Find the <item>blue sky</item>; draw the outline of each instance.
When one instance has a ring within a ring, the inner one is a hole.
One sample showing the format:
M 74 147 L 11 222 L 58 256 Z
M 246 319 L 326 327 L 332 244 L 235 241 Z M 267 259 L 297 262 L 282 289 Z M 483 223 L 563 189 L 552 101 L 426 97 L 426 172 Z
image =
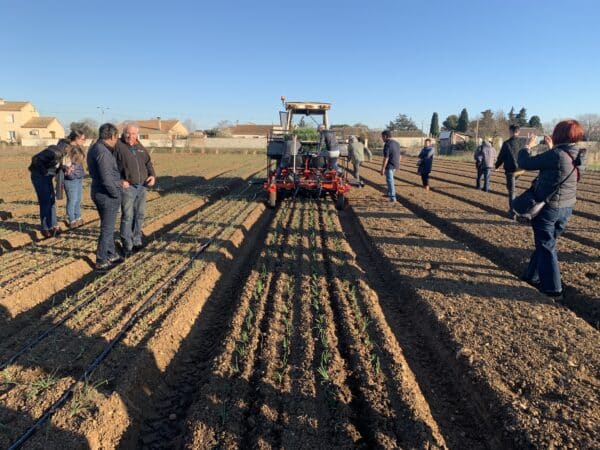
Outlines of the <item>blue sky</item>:
M 382 127 L 402 112 L 427 129 L 434 110 L 442 120 L 466 107 L 472 119 L 483 109 L 508 110 L 526 107 L 529 115 L 538 114 L 543 122 L 586 113 L 600 113 L 600 2 L 595 0 L 567 1 L 466 0 L 446 1 L 284 1 L 129 1 L 0 1 L 0 99 L 33 101 L 42 115 L 56 115 L 66 126 L 70 121 L 88 117 L 101 121 L 99 106 L 108 107 L 103 119 L 117 120 L 161 117 L 193 120 L 200 128 L 208 128 L 222 120 L 263 123 L 277 122 L 281 94 L 292 100 L 315 100 L 332 102 L 331 123 L 365 123 L 372 127 Z

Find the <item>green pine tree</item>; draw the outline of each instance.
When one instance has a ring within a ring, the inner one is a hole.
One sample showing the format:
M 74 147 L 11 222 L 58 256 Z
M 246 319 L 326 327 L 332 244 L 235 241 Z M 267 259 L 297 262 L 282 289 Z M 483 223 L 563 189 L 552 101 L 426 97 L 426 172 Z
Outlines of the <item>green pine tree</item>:
M 526 108 L 522 107 L 516 117 L 516 122 L 519 126 L 523 127 L 528 125 L 527 115 Z
M 438 113 L 434 112 L 431 119 L 430 130 L 430 135 L 433 137 L 438 137 L 440 129 L 439 128 L 439 122 Z
M 460 114 L 457 125 L 456 130 L 460 132 L 466 132 L 468 129 L 469 120 L 468 115 L 466 108 L 463 108 L 463 109 Z
M 528 125 L 533 128 L 541 129 L 542 127 L 542 125 L 540 117 L 536 115 L 533 115 L 529 120 Z

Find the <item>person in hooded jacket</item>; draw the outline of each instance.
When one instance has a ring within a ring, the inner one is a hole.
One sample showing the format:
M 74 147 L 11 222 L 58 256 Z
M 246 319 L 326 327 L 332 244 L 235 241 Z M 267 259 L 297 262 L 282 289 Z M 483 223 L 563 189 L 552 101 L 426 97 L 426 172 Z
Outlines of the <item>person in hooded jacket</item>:
M 67 138 L 59 140 L 57 146 L 64 149 L 65 153 L 62 162 L 62 168 L 64 176 L 64 189 L 67 197 L 66 210 L 70 228 L 74 228 L 83 225 L 80 206 L 81 205 L 83 186 L 83 179 L 85 175 L 85 171 L 83 165 L 85 158 L 85 154 L 81 147 L 85 141 L 85 136 L 83 132 L 73 129 Z
M 432 170 L 433 159 L 435 152 L 432 143 L 431 139 L 427 138 L 424 142 L 424 146 L 418 155 L 418 159 L 417 163 L 418 167 L 418 172 L 421 176 L 423 188 L 428 191 L 430 189 L 429 184 L 429 177 Z
M 28 169 L 31 173 L 31 180 L 37 196 L 40 211 L 41 233 L 46 238 L 60 235 L 60 228 L 58 225 L 56 211 L 56 196 L 53 181 L 60 167 L 65 151 L 56 145 L 51 145 L 32 157 L 32 161 Z
M 522 278 L 536 286 L 541 292 L 551 297 L 562 298 L 562 286 L 556 246 L 556 241 L 565 229 L 576 202 L 577 185 L 581 172 L 585 167 L 585 149 L 580 149 L 576 144 L 584 137 L 584 130 L 576 120 L 566 120 L 557 124 L 551 137 L 545 136 L 543 141 L 550 149 L 535 156 L 530 153 L 530 148 L 536 145 L 536 136 L 530 135 L 527 146 L 518 153 L 518 166 L 526 170 L 539 170 L 539 174 L 534 186 L 534 194 L 537 201 L 546 201 L 546 204 L 538 215 L 531 220 L 534 237 L 535 249 L 532 255 L 527 269 Z

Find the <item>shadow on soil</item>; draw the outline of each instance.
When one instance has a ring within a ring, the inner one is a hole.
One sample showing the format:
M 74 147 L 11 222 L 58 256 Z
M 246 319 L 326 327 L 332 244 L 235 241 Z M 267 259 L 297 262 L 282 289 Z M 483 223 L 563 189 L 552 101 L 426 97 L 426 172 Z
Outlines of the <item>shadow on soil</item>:
M 420 204 L 414 197 L 397 194 L 397 199 L 400 204 L 419 218 L 433 226 L 452 239 L 467 245 L 470 250 L 486 258 L 514 275 L 518 278 L 526 268 L 532 251 L 499 246 L 483 237 L 475 235 L 455 224 L 453 220 L 445 219 L 437 215 L 435 210 L 430 209 L 425 205 Z M 563 288 L 565 297 L 562 304 L 570 309 L 576 314 L 595 328 L 600 328 L 600 300 L 591 297 L 580 290 L 577 286 L 564 284 Z M 560 260 L 571 262 L 596 262 L 598 258 L 571 252 L 560 252 L 559 256 Z M 383 193 L 385 187 L 370 180 L 365 180 L 366 184 Z M 470 202 L 462 197 L 456 196 L 460 200 L 468 203 Z M 521 226 L 507 222 L 506 226 Z M 475 205 L 484 209 L 484 207 L 475 202 Z M 416 183 L 407 182 L 413 185 L 419 185 Z
M 90 362 L 89 356 L 99 354 L 107 344 L 107 340 L 91 331 L 98 324 L 84 324 L 83 329 L 73 330 L 66 326 L 61 326 L 39 345 L 20 357 L 15 363 L 22 370 L 39 369 L 40 375 L 53 374 L 57 377 L 69 377 L 77 379 Z M 147 402 L 153 398 L 143 382 L 137 384 L 133 393 L 129 387 L 126 393 L 119 392 L 120 386 L 111 371 L 117 373 L 125 368 L 124 361 L 141 361 L 139 375 L 155 384 L 164 379 L 165 373 L 156 366 L 155 355 L 144 347 L 155 332 L 163 323 L 171 308 L 155 320 L 155 323 L 135 348 L 128 348 L 119 343 L 113 353 L 120 355 L 115 362 L 113 354 L 102 365 L 88 382 L 101 381 L 105 383 L 97 389 L 106 396 L 116 393 L 126 400 L 126 404 L 132 407 L 128 414 L 133 419 L 154 409 L 154 405 Z M 27 311 L 12 319 L 7 309 L 0 306 L 0 339 L 3 343 L 0 349 L 0 363 L 4 363 L 17 351 L 53 325 L 53 319 L 42 316 L 66 299 L 103 275 L 91 272 Z M 47 423 L 40 427 L 28 443 L 35 448 L 57 448 L 62 445 L 71 448 L 88 448 L 89 444 L 85 436 L 77 435 Z M 26 413 L 3 406 L 0 411 L 0 447 L 7 447 L 37 420 Z M 167 238 L 171 229 L 197 214 L 197 209 L 164 226 L 160 231 Z M 232 254 L 239 250 L 229 241 L 218 240 L 214 243 Z M 18 386 L 0 378 L 0 394 L 6 394 Z M 89 234 L 95 239 L 97 235 L 96 230 L 80 228 L 72 231 L 84 237 Z M 125 309 L 114 320 L 118 323 L 132 311 Z M 219 273 L 228 273 L 229 267 L 225 264 L 218 264 Z M 58 253 L 59 241 L 49 246 L 48 251 Z M 205 252 L 205 257 L 213 259 L 218 254 L 216 250 Z M 239 178 L 230 180 L 230 188 L 245 181 Z M 185 242 L 197 242 L 195 238 L 183 236 Z M 103 305 L 106 315 L 110 313 L 110 305 Z M 188 182 L 192 179 L 199 182 L 202 177 L 188 177 Z M 245 235 L 257 232 L 243 229 Z M 212 193 L 211 196 L 220 197 L 223 193 Z M 221 301 L 221 297 L 212 299 L 212 303 Z M 28 384 L 36 380 L 27 379 L 24 383 Z M 137 400 L 145 409 L 139 410 Z M 93 407 L 84 414 L 94 413 Z M 194 187 L 189 187 L 194 193 L 198 190 Z M 76 424 L 79 419 L 74 416 L 73 420 Z M 137 399 L 132 403 L 128 401 L 132 398 Z M 56 357 L 47 358 L 50 354 Z M 141 253 L 150 250 L 146 248 Z M 77 425 L 70 428 L 77 429 Z

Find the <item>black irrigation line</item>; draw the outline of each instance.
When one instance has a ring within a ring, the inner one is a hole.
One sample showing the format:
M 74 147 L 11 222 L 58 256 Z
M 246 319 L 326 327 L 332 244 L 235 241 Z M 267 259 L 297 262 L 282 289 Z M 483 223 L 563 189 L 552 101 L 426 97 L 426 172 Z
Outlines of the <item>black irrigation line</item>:
M 70 386 L 56 402 L 49 407 L 39 419 L 16 440 L 10 445 L 9 450 L 13 450 L 19 448 L 57 411 L 67 402 L 74 393 L 77 384 L 86 380 L 90 377 L 99 365 L 122 339 L 138 320 L 142 315 L 162 294 L 166 289 L 181 278 L 195 260 L 203 254 L 206 249 L 210 246 L 227 227 L 221 227 L 217 232 L 195 252 L 181 269 L 161 285 L 159 289 L 139 307 L 115 337 L 107 344 L 103 350 L 96 358 Z
M 80 303 L 72 308 L 60 321 L 53 325 L 29 342 L 8 359 L 4 362 L 0 364 L 0 372 L 12 364 L 20 357 L 32 349 L 44 339 L 51 334 L 62 325 L 70 318 L 80 310 L 91 303 L 114 286 L 134 269 L 138 264 L 146 261 L 153 257 L 153 254 L 149 253 L 136 262 L 136 266 L 130 266 L 123 271 L 114 279 L 98 291 L 93 293 Z M 177 236 L 181 236 L 195 226 L 197 222 L 193 222 L 178 232 Z M 165 248 L 176 240 L 176 237 L 163 244 L 157 251 Z M 240 197 L 249 189 L 250 185 L 243 189 L 241 193 L 231 197 Z M 256 194 L 251 198 L 251 202 L 256 198 Z
M 20 266 L 20 262 L 36 252 L 31 251 L 31 246 L 35 245 L 39 242 L 43 242 L 46 240 L 36 241 L 32 241 L 26 244 L 10 249 L 3 248 L 0 240 L 0 257 L 6 253 L 9 253 L 15 250 L 21 250 L 22 254 L 16 258 L 11 259 L 11 263 L 16 261 L 16 264 L 11 265 L 7 270 Z M 206 184 L 201 187 L 206 191 L 200 193 L 209 198 L 209 199 L 219 191 L 226 191 L 230 189 L 230 185 L 214 185 Z M 20 276 L 26 276 L 37 271 L 37 266 L 25 270 Z M 171 213 L 168 211 L 166 212 L 154 217 L 149 217 L 154 221 L 159 220 L 169 214 Z M 264 168 L 252 173 L 249 178 L 255 177 L 264 170 Z M 183 207 L 195 200 L 191 200 L 178 206 Z M 235 170 L 229 170 L 217 175 L 217 177 L 230 172 Z M 176 193 L 176 190 L 162 190 L 168 193 Z M 156 198 L 148 201 L 153 202 L 160 199 L 160 197 Z M 0 283 L 0 287 L 4 284 L 8 284 L 11 280 L 6 282 Z M 239 168 L 241 169 L 251 165 L 247 164 Z M 52 256 L 50 252 L 46 252 L 47 255 Z M 95 219 L 91 223 L 99 219 Z M 185 185 L 191 184 L 190 182 Z
M 115 337 L 107 344 L 103 350 L 89 366 L 84 371 L 77 380 L 75 380 L 57 401 L 48 408 L 40 418 L 15 441 L 10 445 L 9 450 L 20 448 L 27 440 L 69 400 L 74 393 L 77 384 L 88 379 L 100 364 L 109 354 L 135 324 L 146 310 L 156 302 L 166 289 L 181 278 L 195 260 L 199 258 L 212 243 L 228 228 L 228 225 L 219 228 L 195 253 L 190 256 L 188 261 L 172 276 L 149 298 L 139 307 Z M 38 337 L 37 342 L 29 344 L 20 351 L 20 354 L 13 356 L 13 361 L 31 348 L 38 342 L 48 335 L 68 318 L 63 318 L 59 324 L 57 324 Z M 73 309 L 69 314 L 75 313 L 79 309 L 90 302 L 97 297 L 100 293 L 95 294 Z M 236 197 L 240 197 L 243 193 L 247 191 L 251 185 L 249 183 Z M 194 226 L 193 222 L 186 230 Z M 104 288 L 106 289 L 110 288 L 110 285 Z

